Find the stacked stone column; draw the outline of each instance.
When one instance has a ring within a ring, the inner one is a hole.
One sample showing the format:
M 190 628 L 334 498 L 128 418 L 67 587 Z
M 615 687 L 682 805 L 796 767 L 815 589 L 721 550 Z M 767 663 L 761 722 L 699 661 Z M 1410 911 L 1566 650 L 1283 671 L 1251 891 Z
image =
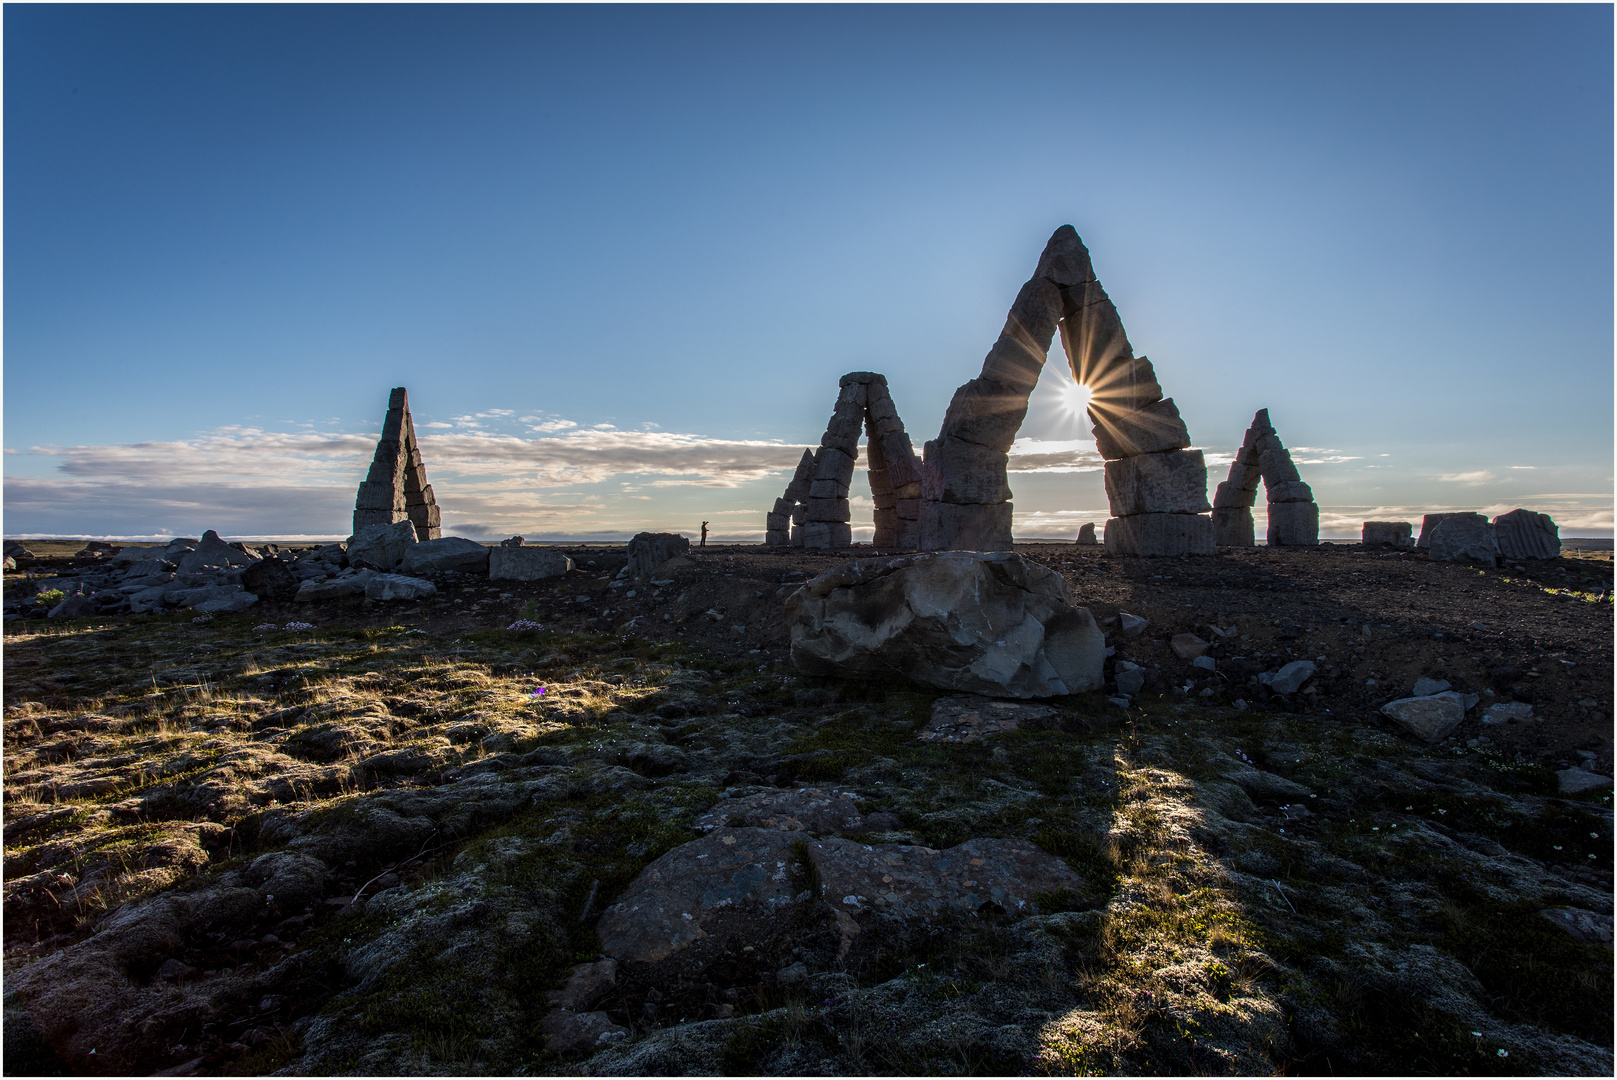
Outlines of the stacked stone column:
M 766 543 L 818 549 L 846 548 L 852 544 L 849 490 L 857 458 L 860 430 L 868 432 L 869 474 L 875 508 L 875 548 L 913 548 L 916 543 L 920 490 L 919 470 L 908 438 L 894 406 L 884 377 L 876 373 L 856 372 L 841 377 L 835 408 L 818 449 L 805 452 L 792 481 L 766 518 Z
M 409 520 L 415 528 L 419 540 L 438 539 L 441 533 L 441 516 L 425 471 L 408 406 L 406 388 L 392 389 L 382 431 L 367 478 L 359 486 L 353 520 L 353 532 L 372 525 L 384 525 Z
M 1255 527 L 1252 511 L 1260 478 L 1265 486 L 1268 502 L 1267 542 L 1271 546 L 1317 546 L 1319 513 L 1309 485 L 1302 482 L 1294 462 L 1273 428 L 1266 408 L 1257 412 L 1232 465 L 1227 480 L 1219 485 L 1214 496 L 1213 523 L 1215 543 L 1222 546 L 1255 547 Z

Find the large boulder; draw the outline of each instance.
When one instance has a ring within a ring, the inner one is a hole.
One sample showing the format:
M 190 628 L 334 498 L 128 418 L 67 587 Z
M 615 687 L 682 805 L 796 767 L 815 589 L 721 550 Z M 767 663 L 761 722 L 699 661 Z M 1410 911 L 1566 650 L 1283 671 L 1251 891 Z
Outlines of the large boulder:
M 241 584 L 247 590 L 266 600 L 289 600 L 298 590 L 300 582 L 288 563 L 279 558 L 265 558 L 246 568 L 241 575 Z M 137 568 L 147 563 L 136 563 Z
M 507 546 L 503 541 L 501 546 L 490 549 L 488 571 L 491 580 L 509 580 L 530 581 L 562 576 L 574 568 L 570 558 L 556 550 L 537 547 Z
M 1479 563 L 1488 566 L 1496 565 L 1498 552 L 1493 526 L 1483 515 L 1476 513 L 1455 513 L 1447 515 L 1432 528 L 1427 551 L 1432 561 Z
M 362 563 L 379 570 L 390 570 L 400 565 L 407 549 L 418 542 L 414 526 L 407 519 L 390 524 L 366 526 L 347 539 L 346 556 L 351 567 Z
M 1557 524 L 1549 515 L 1522 509 L 1517 509 L 1493 519 L 1492 524 L 1500 556 L 1510 559 L 1552 559 L 1560 556 L 1560 542 Z
M 178 559 L 178 573 L 195 573 L 210 568 L 245 567 L 253 564 L 257 559 L 222 541 L 214 530 L 206 530 L 196 548 Z
M 799 670 L 807 674 L 872 679 L 901 678 L 944 689 L 1015 698 L 1044 697 L 1097 689 L 1104 683 L 1105 640 L 1088 609 L 1072 606 L 1066 579 L 1011 552 L 947 552 L 858 560 L 812 579 L 786 603 L 792 656 Z
M 1414 735 L 1429 742 L 1434 742 L 1444 737 L 1462 722 L 1466 709 L 1465 697 L 1453 690 L 1426 696 L 1410 697 L 1389 702 L 1380 709 L 1381 713 Z
M 481 575 L 488 574 L 490 548 L 468 538 L 451 536 L 421 542 L 407 547 L 398 566 L 401 572 L 408 575 L 436 572 L 457 572 Z
M 687 552 L 690 546 L 688 538 L 678 534 L 644 532 L 634 535 L 627 548 L 628 560 L 627 567 L 628 575 L 637 578 L 648 578 L 655 569 L 674 556 Z
M 399 574 L 378 574 L 367 582 L 364 591 L 368 599 L 377 600 L 413 600 L 437 593 L 436 587 L 431 581 Z
M 1390 547 L 1397 550 L 1408 550 L 1414 547 L 1412 523 L 1400 521 L 1366 521 L 1362 523 L 1361 542 L 1364 547 L 1379 546 Z

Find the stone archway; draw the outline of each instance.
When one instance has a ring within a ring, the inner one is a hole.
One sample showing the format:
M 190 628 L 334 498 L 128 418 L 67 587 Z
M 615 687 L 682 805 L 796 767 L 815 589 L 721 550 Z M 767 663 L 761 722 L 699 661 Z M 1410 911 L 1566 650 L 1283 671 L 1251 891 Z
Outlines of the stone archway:
M 1113 516 L 1107 523 L 1104 542 L 1109 553 L 1143 555 L 1212 554 L 1213 538 L 1202 453 L 1191 449 L 1188 431 L 1171 399 L 1164 399 L 1148 358 L 1134 356 L 1118 313 L 1095 275 L 1088 252 L 1072 225 L 1061 226 L 1051 237 L 1033 275 L 1017 295 L 1000 336 L 984 361 L 981 375 L 957 389 L 937 438 L 924 445 L 918 545 L 924 550 L 1006 550 L 1012 548 L 1012 497 L 1007 478 L 1008 454 L 1058 328 L 1073 377 L 1092 392 L 1089 414 L 1105 465 L 1106 488 Z
M 869 372 L 852 372 L 839 379 L 839 395 L 819 448 L 805 451 L 792 480 L 766 519 L 766 544 L 821 549 L 851 546 L 851 517 L 849 490 L 858 454 L 858 443 L 861 427 L 867 435 L 868 475 L 875 507 L 873 548 L 911 550 L 917 548 L 920 505 L 919 463 L 893 403 L 884 376 Z
M 1223 546 L 1255 547 L 1255 530 L 1252 510 L 1260 477 L 1264 484 L 1268 503 L 1267 543 L 1271 546 L 1318 546 L 1319 511 L 1308 484 L 1302 482 L 1295 465 L 1270 422 L 1267 409 L 1259 409 L 1230 468 L 1229 478 L 1216 489 L 1212 514 L 1215 544 Z

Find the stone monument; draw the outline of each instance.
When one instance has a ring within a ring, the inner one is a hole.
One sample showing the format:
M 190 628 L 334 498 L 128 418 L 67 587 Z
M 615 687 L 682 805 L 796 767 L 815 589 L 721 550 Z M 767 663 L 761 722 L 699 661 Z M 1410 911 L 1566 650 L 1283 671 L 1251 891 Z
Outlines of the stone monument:
M 1113 516 L 1104 529 L 1107 553 L 1138 555 L 1212 554 L 1213 541 L 1202 453 L 1191 449 L 1189 434 L 1171 399 L 1164 399 L 1148 358 L 1134 356 L 1118 314 L 1095 275 L 1088 252 L 1072 225 L 1064 225 L 1051 236 L 1033 275 L 1016 296 L 1001 335 L 985 359 L 980 376 L 957 389 L 937 438 L 927 443 L 923 452 L 920 545 L 923 550 L 1010 550 L 1012 506 L 1006 471 L 1009 452 L 1057 328 L 1074 378 L 1092 392 L 1089 414 L 1105 465 L 1105 483 Z
M 913 550 L 917 545 L 921 487 L 919 466 L 882 374 L 855 371 L 841 377 L 835 409 L 817 450 L 806 450 L 786 491 L 766 516 L 766 544 L 821 549 L 845 548 L 851 545 L 849 490 L 856 461 L 861 428 L 867 435 L 868 475 L 875 507 L 873 546 L 878 549 Z
M 418 447 L 408 406 L 406 388 L 392 389 L 387 413 L 368 476 L 359 486 L 353 520 L 354 533 L 373 525 L 388 525 L 407 520 L 415 527 L 418 542 L 437 539 L 441 536 L 439 507 L 435 503 L 431 486 L 427 483 L 423 460 Z
M 1309 485 L 1302 481 L 1288 450 L 1283 446 L 1270 422 L 1267 409 L 1259 409 L 1231 466 L 1228 479 L 1216 488 L 1212 514 L 1214 541 L 1219 546 L 1255 547 L 1255 532 L 1252 511 L 1260 478 L 1264 482 L 1268 502 L 1267 543 L 1271 546 L 1317 546 L 1319 513 Z

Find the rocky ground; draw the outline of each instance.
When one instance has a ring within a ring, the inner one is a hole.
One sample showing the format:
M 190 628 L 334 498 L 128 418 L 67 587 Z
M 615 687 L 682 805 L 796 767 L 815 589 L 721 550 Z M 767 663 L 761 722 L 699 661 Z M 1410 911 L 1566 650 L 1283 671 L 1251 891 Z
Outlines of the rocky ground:
M 1179 560 L 1123 560 L 1072 545 L 1021 544 L 1019 553 L 1060 571 L 1110 633 L 1109 678 L 1133 664 L 1142 686 L 1009 709 L 916 687 L 802 679 L 792 670 L 780 609 L 796 583 L 854 557 L 745 547 L 695 550 L 646 582 L 621 579 L 622 547 L 573 548 L 574 572 L 531 584 L 442 574 L 422 600 L 262 601 L 243 611 L 43 618 L 37 583 L 104 574 L 105 559 L 37 545 L 6 580 L 5 683 L 5 1066 L 7 1073 L 488 1073 L 1453 1072 L 1611 1074 L 1611 790 L 1565 792 L 1561 772 L 1612 773 L 1611 553 L 1484 570 L 1343 544 Z M 1423 677 L 1477 698 L 1459 727 L 1433 745 L 1377 712 Z M 1314 677 L 1280 694 L 1258 677 L 1308 659 Z M 1207 641 L 1211 671 L 1174 650 L 1181 633 Z

